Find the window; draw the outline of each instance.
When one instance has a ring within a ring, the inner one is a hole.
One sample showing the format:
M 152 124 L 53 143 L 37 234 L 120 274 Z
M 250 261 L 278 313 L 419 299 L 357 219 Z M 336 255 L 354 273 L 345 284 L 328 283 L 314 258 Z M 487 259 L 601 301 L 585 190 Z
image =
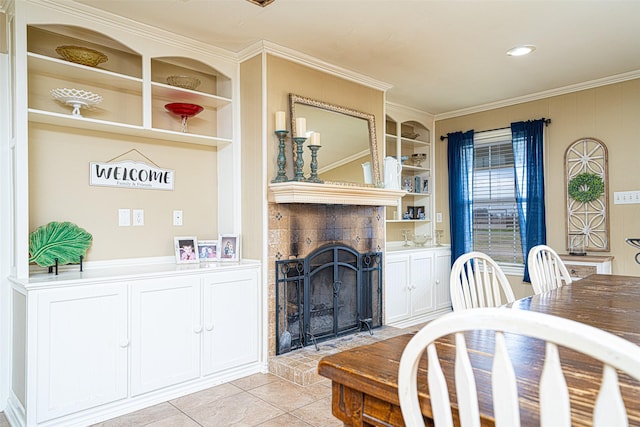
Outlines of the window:
M 499 263 L 521 267 L 524 265 L 518 217 L 518 207 L 516 201 L 514 159 L 511 138 L 511 132 L 509 128 L 496 131 L 479 133 L 474 136 L 473 215 L 473 242 L 474 250 L 486 253 Z

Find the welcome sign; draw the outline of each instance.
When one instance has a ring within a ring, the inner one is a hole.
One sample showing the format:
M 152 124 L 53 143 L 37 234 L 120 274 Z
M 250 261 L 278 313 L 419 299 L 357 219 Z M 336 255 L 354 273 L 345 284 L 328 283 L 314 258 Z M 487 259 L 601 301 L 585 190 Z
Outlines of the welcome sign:
M 174 170 L 163 169 L 140 162 L 130 161 L 124 161 L 115 163 L 109 162 L 105 163 L 97 162 L 90 162 L 90 186 L 105 186 L 123 188 L 161 190 L 174 190 Z

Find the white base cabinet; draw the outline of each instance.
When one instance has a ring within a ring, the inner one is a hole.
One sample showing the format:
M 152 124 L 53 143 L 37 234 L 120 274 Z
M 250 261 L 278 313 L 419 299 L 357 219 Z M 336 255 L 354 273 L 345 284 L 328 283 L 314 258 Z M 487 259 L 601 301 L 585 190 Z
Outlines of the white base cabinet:
M 6 412 L 14 424 L 25 426 L 84 426 L 257 372 L 266 372 L 266 362 L 261 358 L 260 269 L 258 262 L 244 262 L 237 265 L 203 268 L 154 274 L 145 273 L 143 277 L 124 276 L 83 279 L 83 273 L 67 273 L 43 282 L 13 280 L 15 331 L 24 330 L 25 362 L 21 369 L 15 365 L 11 396 Z M 66 281 L 64 275 L 73 275 L 78 277 Z
M 427 321 L 451 310 L 451 303 L 449 291 L 450 255 L 449 248 L 438 247 L 388 251 L 386 256 L 385 277 L 385 325 L 403 328 Z

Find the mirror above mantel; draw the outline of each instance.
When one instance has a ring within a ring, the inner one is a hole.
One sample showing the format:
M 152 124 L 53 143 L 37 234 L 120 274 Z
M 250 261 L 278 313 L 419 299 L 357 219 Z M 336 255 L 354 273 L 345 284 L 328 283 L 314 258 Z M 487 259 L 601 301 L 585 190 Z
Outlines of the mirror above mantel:
M 318 175 L 324 182 L 320 183 L 304 181 L 289 180 L 284 182 L 270 182 L 269 187 L 269 201 L 275 203 L 302 203 L 383 206 L 395 206 L 406 191 L 383 188 L 377 147 L 375 118 L 373 114 L 366 113 L 293 94 L 290 94 L 291 135 L 297 135 L 296 118 L 305 117 L 307 131 L 320 133 L 321 139 L 321 148 L 318 153 Z M 369 163 L 371 172 L 371 183 L 366 183 L 363 163 Z M 309 163 L 309 153 L 305 142 L 304 162 Z M 304 176 L 309 177 L 308 163 L 304 169 Z
M 329 182 L 344 182 L 354 185 L 382 187 L 377 145 L 375 115 L 290 93 L 289 98 L 290 106 L 291 134 L 296 136 L 296 118 L 306 118 L 306 128 L 309 135 L 314 132 L 319 134 L 321 147 L 318 153 L 318 175 L 320 179 Z M 370 164 L 371 178 L 370 182 L 365 181 L 364 163 Z M 308 151 L 303 156 L 305 160 L 304 174 L 309 177 Z

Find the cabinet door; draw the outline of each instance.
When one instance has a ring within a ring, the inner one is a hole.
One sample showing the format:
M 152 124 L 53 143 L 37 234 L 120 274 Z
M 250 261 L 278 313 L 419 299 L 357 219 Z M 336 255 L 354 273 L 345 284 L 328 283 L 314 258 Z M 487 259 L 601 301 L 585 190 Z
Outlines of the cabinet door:
M 450 282 L 451 260 L 450 250 L 444 250 L 435 252 L 435 283 L 436 305 L 437 309 L 451 308 Z
M 410 282 L 411 294 L 411 315 L 415 316 L 428 314 L 435 309 L 434 296 L 433 276 L 434 272 L 434 258 L 433 253 L 429 251 L 411 254 L 410 261 L 411 278 Z
M 385 275 L 385 313 L 386 318 L 385 323 L 389 324 L 409 318 L 411 314 L 410 295 L 411 295 L 410 282 L 410 259 L 408 255 L 388 255 L 386 260 Z
M 223 272 L 207 275 L 204 279 L 204 311 L 203 374 L 208 374 L 258 361 L 259 356 L 260 341 L 259 332 L 260 321 L 259 310 L 259 269 Z
M 35 293 L 37 300 L 37 330 L 36 417 L 38 423 L 60 416 L 121 399 L 127 397 L 127 295 L 125 285 L 97 285 L 83 288 L 48 290 Z
M 201 323 L 200 294 L 200 279 L 196 277 L 177 277 L 173 278 L 142 280 L 130 283 L 132 335 L 131 344 L 131 390 L 133 396 L 196 378 L 199 374 Z

